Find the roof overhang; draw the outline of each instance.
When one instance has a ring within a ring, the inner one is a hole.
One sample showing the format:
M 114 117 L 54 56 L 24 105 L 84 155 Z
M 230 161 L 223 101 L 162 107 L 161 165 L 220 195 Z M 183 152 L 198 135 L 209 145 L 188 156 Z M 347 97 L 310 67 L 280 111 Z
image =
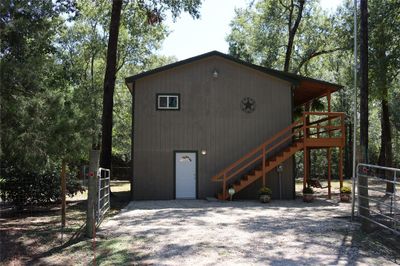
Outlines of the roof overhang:
M 294 105 L 299 106 L 309 102 L 316 99 L 326 96 L 331 93 L 335 92 L 344 87 L 343 86 L 326 82 L 313 80 L 303 80 L 295 87 L 294 94 Z

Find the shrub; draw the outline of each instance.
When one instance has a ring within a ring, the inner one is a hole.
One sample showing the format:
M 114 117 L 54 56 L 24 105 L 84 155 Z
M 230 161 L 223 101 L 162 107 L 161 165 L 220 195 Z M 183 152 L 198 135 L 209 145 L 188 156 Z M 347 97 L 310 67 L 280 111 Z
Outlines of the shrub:
M 42 204 L 59 201 L 61 197 L 61 187 L 60 173 L 54 171 L 41 174 L 30 172 L 24 172 L 12 167 L 9 167 L 2 170 L 2 177 L 0 180 L 0 196 L 3 201 L 9 202 L 20 208 L 27 205 L 36 204 Z M 73 175 L 67 175 L 67 195 L 71 196 L 84 191 L 84 189 Z
M 314 194 L 314 192 L 312 188 L 310 187 L 305 187 L 303 190 L 303 194 Z
M 351 188 L 347 186 L 343 186 L 340 190 L 341 193 L 347 194 L 351 194 Z
M 264 186 L 262 187 L 261 187 L 259 191 L 259 195 L 267 195 L 271 196 L 272 194 L 272 192 L 270 188 Z

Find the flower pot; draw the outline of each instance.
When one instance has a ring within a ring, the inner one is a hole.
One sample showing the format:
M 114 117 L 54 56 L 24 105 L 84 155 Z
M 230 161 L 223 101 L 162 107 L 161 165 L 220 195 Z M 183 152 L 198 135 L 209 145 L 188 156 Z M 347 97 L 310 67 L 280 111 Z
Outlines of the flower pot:
M 351 200 L 351 195 L 347 193 L 340 193 L 340 201 L 343 202 L 350 202 Z
M 260 202 L 262 203 L 266 203 L 270 202 L 271 198 L 271 196 L 269 195 L 260 195 Z
M 312 194 L 303 194 L 303 201 L 306 202 L 312 202 L 314 199 L 314 195 Z

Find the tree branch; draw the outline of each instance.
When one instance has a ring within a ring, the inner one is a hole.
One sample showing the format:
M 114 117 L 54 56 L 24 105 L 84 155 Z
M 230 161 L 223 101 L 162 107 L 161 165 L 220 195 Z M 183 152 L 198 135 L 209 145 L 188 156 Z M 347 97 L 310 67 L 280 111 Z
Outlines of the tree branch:
M 289 10 L 289 6 L 285 5 L 282 1 L 283 0 L 279 0 L 279 3 L 287 10 Z
M 305 58 L 302 60 L 296 69 L 295 73 L 299 73 L 300 70 L 303 66 L 305 64 L 313 58 L 314 58 L 321 55 L 326 54 L 332 53 L 340 50 L 344 50 L 346 48 L 340 47 L 338 48 L 336 48 L 327 50 L 315 51 L 311 53 Z

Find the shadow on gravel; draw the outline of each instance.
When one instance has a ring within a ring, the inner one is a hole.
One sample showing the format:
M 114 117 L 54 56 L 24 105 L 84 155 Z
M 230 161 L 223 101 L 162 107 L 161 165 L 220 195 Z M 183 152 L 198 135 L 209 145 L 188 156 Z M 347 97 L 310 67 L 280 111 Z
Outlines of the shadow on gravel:
M 342 205 L 334 201 L 319 199 L 310 204 L 304 203 L 299 200 L 291 201 L 273 201 L 269 204 L 262 204 L 256 201 L 212 202 L 198 200 L 192 201 L 158 201 L 132 202 L 118 215 L 112 219 L 112 225 L 104 229 L 112 234 L 133 234 L 144 241 L 143 247 L 157 245 L 156 254 L 151 254 L 149 258 L 172 260 L 177 258 L 194 256 L 212 251 L 220 257 L 232 255 L 261 264 L 280 265 L 296 265 L 347 264 L 351 265 L 358 262 L 362 263 L 365 256 L 372 258 L 377 254 L 384 256 L 387 260 L 398 263 L 399 254 L 394 247 L 400 243 L 397 237 L 392 242 L 376 240 L 376 236 L 363 234 L 358 229 L 358 225 L 350 222 L 349 205 Z M 193 235 L 203 235 L 186 243 L 171 243 L 175 236 Z M 235 239 L 236 235 L 251 236 L 251 241 L 245 237 L 243 244 L 238 244 L 241 240 Z M 228 229 L 228 238 L 223 238 L 217 233 Z M 286 255 L 287 250 L 293 253 L 293 258 Z M 289 237 L 290 241 L 285 241 L 285 237 Z M 231 221 L 228 217 L 236 216 Z M 281 243 L 276 243 L 277 238 Z

